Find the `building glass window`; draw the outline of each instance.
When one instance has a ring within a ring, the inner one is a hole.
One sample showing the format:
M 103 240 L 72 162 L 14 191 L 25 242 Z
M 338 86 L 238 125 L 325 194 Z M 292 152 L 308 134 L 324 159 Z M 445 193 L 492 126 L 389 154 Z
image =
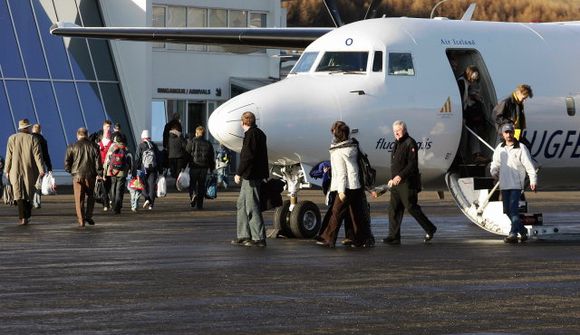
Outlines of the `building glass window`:
M 153 6 L 152 11 L 152 26 L 155 27 L 165 27 L 166 25 L 166 8 L 161 6 Z M 153 48 L 163 48 L 165 47 L 165 43 L 163 42 L 153 42 L 152 44 Z
M 199 8 L 187 8 L 187 27 L 198 28 L 208 27 L 207 13 L 207 9 Z M 207 51 L 207 46 L 203 45 L 189 44 L 186 49 L 193 51 Z
M 42 126 L 42 132 L 48 143 L 48 150 L 54 164 L 61 160 L 62 154 L 63 156 L 62 148 L 66 148 L 67 144 L 63 131 L 60 114 L 56 103 L 52 87 L 50 82 L 44 81 L 30 82 L 33 98 L 39 112 L 39 122 Z
M 15 133 L 19 119 L 27 118 L 33 123 L 40 123 L 48 142 L 51 155 L 55 157 L 63 157 L 68 144 L 76 142 L 76 132 L 79 127 L 86 127 L 98 131 L 104 119 L 108 116 L 115 122 L 120 122 L 129 139 L 133 138 L 108 42 L 55 37 L 49 34 L 49 27 L 58 20 L 74 22 L 79 25 L 102 26 L 102 20 L 97 0 L 0 0 L 0 38 L 2 42 L 2 49 L 0 53 L 0 108 L 4 122 L 0 126 L 1 133 L 6 135 Z M 54 170 L 63 169 L 63 159 L 53 159 Z M 0 154 L 4 154 L 7 136 L 0 136 Z M 135 144 L 131 139 L 130 146 Z
M 167 9 L 167 27 L 178 28 L 185 28 L 187 23 L 187 18 L 186 20 L 187 14 L 186 7 L 169 6 Z M 167 43 L 167 48 L 173 50 L 186 50 L 186 45 L 177 43 Z
M 48 73 L 41 46 L 36 25 L 29 23 L 34 21 L 32 11 L 29 1 L 12 1 L 10 4 L 12 16 L 16 30 L 26 69 L 28 76 L 32 78 L 48 78 Z
M 264 13 L 250 13 L 250 16 L 249 27 L 256 28 L 262 28 L 267 27 L 267 15 Z
M 209 27 L 215 27 L 219 28 L 222 27 L 227 27 L 227 10 L 223 9 L 209 9 Z M 208 45 L 209 51 L 216 52 L 226 52 L 226 48 L 221 46 Z
M 33 2 L 35 15 L 38 22 L 38 27 L 40 32 L 42 43 L 44 47 L 51 75 L 53 79 L 72 79 L 71 69 L 67 59 L 67 55 L 64 47 L 63 40 L 50 34 L 49 29 L 52 24 L 57 21 L 56 14 L 51 0 L 40 0 L 40 2 Z
M 151 121 L 151 139 L 155 142 L 162 143 L 163 139 L 163 135 L 164 127 L 167 122 L 166 110 L 165 101 L 163 100 L 152 100 Z

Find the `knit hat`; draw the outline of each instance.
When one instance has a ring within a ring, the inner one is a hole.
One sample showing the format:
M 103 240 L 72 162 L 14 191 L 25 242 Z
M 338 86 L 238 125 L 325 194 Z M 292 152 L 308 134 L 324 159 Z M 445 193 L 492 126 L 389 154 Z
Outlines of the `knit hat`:
M 149 130 L 143 130 L 141 134 L 141 139 L 150 138 Z

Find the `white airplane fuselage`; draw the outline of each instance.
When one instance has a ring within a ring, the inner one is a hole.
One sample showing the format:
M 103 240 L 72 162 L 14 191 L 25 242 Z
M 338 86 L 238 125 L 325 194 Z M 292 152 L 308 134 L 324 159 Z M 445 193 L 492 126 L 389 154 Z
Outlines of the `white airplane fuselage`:
M 477 53 L 486 67 L 480 70 L 489 76 L 489 92 L 496 102 L 509 95 L 519 83 L 527 83 L 534 89 L 534 97 L 525 102 L 527 125 L 526 137 L 532 142 L 531 153 L 541 166 L 539 184 L 542 189 L 572 189 L 580 187 L 580 121 L 577 115 L 569 115 L 567 107 L 580 96 L 580 24 L 529 24 L 399 18 L 382 18 L 356 22 L 336 29 L 318 39 L 305 49 L 303 55 L 317 53 L 316 58 L 308 71 L 291 74 L 282 81 L 247 92 L 231 99 L 214 111 L 209 120 L 209 128 L 212 135 L 231 149 L 240 152 L 243 136 L 239 119 L 244 111 L 256 113 L 258 126 L 267 134 L 269 159 L 273 164 L 288 165 L 299 163 L 311 166 L 329 157 L 328 149 L 331 141 L 330 126 L 336 119 L 345 121 L 378 172 L 378 184 L 390 177 L 390 153 L 393 144 L 392 123 L 397 120 L 406 121 L 410 135 L 419 143 L 419 161 L 424 187 L 441 190 L 444 183 L 443 176 L 448 172 L 459 150 L 463 122 L 460 96 L 454 71 L 451 67 L 447 52 L 451 51 Z M 349 72 L 317 71 L 317 66 L 326 52 L 348 51 L 369 52 L 365 71 Z M 392 53 L 411 54 L 414 74 L 389 74 Z M 380 57 L 380 71 L 373 71 L 374 57 Z

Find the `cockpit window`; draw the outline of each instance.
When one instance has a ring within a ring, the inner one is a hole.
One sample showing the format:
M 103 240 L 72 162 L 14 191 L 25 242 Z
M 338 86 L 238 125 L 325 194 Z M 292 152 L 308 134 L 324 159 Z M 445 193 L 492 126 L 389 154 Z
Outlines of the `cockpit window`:
M 291 71 L 290 73 L 308 72 L 311 68 L 318 55 L 318 52 L 306 52 L 302 54 L 302 55 Z
M 415 72 L 413 64 L 412 55 L 409 53 L 389 53 L 388 70 L 388 74 L 391 75 L 410 76 L 414 76 Z
M 368 52 L 326 52 L 322 58 L 316 70 L 318 72 L 323 72 L 327 71 L 332 72 L 366 72 L 368 57 Z

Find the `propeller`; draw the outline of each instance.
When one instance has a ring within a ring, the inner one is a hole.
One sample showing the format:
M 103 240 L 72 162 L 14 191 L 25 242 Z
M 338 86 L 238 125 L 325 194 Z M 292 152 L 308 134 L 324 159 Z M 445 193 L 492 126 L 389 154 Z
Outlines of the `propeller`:
M 363 20 L 375 18 L 377 15 L 377 9 L 378 5 L 383 1 L 379 0 L 373 0 L 370 4 L 365 15 L 363 19 L 365 19 Z
M 339 27 L 344 25 L 344 23 L 341 18 L 336 1 L 334 0 L 323 0 L 324 3 L 332 19 L 335 26 L 335 27 Z
M 341 17 L 337 4 L 336 0 L 323 0 L 324 4 L 326 7 L 331 17 L 335 27 L 339 27 L 345 24 L 344 23 Z M 375 18 L 377 15 L 377 9 L 382 0 L 372 0 L 367 10 L 363 20 Z

